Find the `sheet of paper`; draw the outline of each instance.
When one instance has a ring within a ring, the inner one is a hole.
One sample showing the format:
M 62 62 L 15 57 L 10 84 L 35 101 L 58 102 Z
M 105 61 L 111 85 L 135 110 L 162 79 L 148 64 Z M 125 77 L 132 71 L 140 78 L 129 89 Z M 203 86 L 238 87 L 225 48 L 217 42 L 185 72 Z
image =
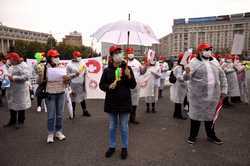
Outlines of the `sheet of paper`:
M 63 80 L 63 76 L 67 75 L 66 70 L 66 68 L 47 68 L 47 75 L 48 81 L 61 81 Z

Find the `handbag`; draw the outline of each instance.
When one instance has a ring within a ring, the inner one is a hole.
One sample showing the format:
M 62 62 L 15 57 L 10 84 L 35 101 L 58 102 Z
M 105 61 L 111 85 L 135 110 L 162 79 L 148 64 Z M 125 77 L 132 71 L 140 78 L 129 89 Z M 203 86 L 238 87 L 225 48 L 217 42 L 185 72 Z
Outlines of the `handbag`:
M 177 79 L 174 74 L 172 70 L 169 77 L 169 82 L 173 84 L 176 83 Z
M 46 98 L 47 94 L 46 89 L 47 82 L 46 77 L 47 69 L 46 64 L 44 70 L 44 75 L 43 80 L 41 84 L 39 84 L 38 89 L 37 87 L 35 95 L 39 98 L 43 99 Z

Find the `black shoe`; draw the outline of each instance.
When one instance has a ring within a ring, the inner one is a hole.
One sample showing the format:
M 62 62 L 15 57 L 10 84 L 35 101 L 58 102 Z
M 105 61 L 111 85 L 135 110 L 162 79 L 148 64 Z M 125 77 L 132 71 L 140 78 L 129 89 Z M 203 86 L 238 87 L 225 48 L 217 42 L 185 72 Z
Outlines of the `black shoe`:
M 150 113 L 150 109 L 148 107 L 146 110 L 146 113 Z
M 190 136 L 187 140 L 187 143 L 192 144 L 194 144 L 196 142 L 196 138 L 191 138 Z
M 112 157 L 112 156 L 115 152 L 115 148 L 109 148 L 107 152 L 105 153 L 105 157 L 108 158 Z
M 69 120 L 74 120 L 76 118 L 74 117 L 69 117 Z
M 154 109 L 152 109 L 152 113 L 156 113 L 158 112 Z
M 211 138 L 213 137 L 208 137 L 207 140 L 212 143 L 214 143 L 218 145 L 222 145 L 224 142 L 215 136 L 216 137 Z
M 14 123 L 10 122 L 2 126 L 5 128 L 10 127 L 14 125 Z
M 174 116 L 174 119 L 186 120 L 187 118 L 186 117 L 182 117 L 181 115 L 181 117 L 177 116 Z
M 88 110 L 84 111 L 82 116 L 90 117 L 91 116 L 89 112 L 87 111 Z
M 21 124 L 20 123 L 16 123 L 15 126 L 16 129 L 20 129 L 21 128 Z
M 129 122 L 132 124 L 133 124 L 137 125 L 141 123 L 135 120 L 130 120 Z
M 121 159 L 123 159 L 123 160 L 127 159 L 128 153 L 127 148 L 122 148 L 121 153 Z

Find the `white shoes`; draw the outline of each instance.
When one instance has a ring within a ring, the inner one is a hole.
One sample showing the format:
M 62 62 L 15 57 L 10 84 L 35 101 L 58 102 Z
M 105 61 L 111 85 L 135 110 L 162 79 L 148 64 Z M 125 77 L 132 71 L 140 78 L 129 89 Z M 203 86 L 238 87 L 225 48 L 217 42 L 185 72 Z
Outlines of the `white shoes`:
M 66 138 L 66 136 L 61 132 L 56 132 L 55 136 L 54 134 L 49 134 L 47 138 L 47 142 L 48 144 L 53 143 L 54 143 L 54 137 L 61 141 L 65 140 Z
M 39 105 L 37 108 L 37 112 L 41 112 L 41 107 Z
M 56 132 L 55 137 L 59 140 L 61 141 L 66 139 L 66 136 L 61 132 Z
M 50 144 L 48 143 L 53 143 L 54 141 L 54 134 L 49 134 L 47 138 L 47 143 Z

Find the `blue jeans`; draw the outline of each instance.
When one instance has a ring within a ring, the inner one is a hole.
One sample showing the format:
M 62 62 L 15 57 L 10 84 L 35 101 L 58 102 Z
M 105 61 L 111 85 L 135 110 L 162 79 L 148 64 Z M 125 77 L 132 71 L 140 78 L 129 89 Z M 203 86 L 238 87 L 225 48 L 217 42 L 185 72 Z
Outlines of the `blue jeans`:
M 119 121 L 119 125 L 121 137 L 122 147 L 124 148 L 128 148 L 128 125 L 129 113 L 108 113 L 109 117 L 109 147 L 111 148 L 115 148 L 116 146 L 116 131 L 118 124 L 118 119 Z
M 46 103 L 48 118 L 48 133 L 51 134 L 55 133 L 56 132 L 61 131 L 62 133 L 63 123 L 63 116 L 64 108 L 65 98 L 65 94 L 63 93 L 59 93 L 61 94 L 48 94 L 45 101 Z

